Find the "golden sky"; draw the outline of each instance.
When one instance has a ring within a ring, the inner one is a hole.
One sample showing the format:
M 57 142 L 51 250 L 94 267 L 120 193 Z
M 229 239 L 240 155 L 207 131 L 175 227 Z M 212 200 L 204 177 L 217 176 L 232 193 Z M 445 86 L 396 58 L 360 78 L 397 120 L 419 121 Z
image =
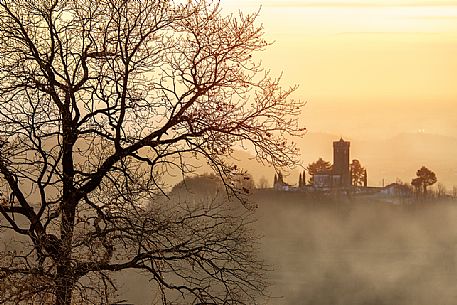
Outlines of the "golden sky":
M 283 84 L 297 84 L 301 86 L 294 96 L 308 102 L 303 114 L 303 122 L 310 131 L 331 133 L 351 137 L 378 137 L 387 138 L 403 132 L 421 132 L 457 136 L 457 0 L 442 1 L 438 0 L 361 0 L 357 1 L 345 0 L 221 0 L 223 10 L 253 12 L 261 7 L 259 21 L 264 27 L 267 39 L 276 42 L 259 56 L 264 64 L 277 74 L 284 72 Z

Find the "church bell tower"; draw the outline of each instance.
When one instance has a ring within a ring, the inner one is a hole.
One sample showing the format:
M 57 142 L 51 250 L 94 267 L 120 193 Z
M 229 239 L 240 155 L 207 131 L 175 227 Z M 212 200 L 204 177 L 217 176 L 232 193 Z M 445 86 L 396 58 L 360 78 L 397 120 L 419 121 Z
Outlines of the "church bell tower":
M 341 187 L 347 187 L 351 186 L 351 179 L 349 163 L 349 155 L 350 141 L 344 141 L 342 138 L 338 141 L 334 141 L 333 144 L 334 153 L 333 156 L 333 175 L 341 175 Z

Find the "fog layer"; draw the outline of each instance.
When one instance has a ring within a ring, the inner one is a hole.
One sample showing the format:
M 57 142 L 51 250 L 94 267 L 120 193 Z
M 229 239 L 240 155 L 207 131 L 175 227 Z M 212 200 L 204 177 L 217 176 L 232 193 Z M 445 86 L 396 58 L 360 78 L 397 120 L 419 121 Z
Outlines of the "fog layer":
M 457 304 L 457 224 L 457 207 L 449 203 L 445 204 L 396 206 L 366 202 L 350 203 L 346 201 L 336 202 L 315 201 L 311 199 L 304 199 L 303 193 L 265 192 L 257 195 L 259 203 L 258 216 L 258 229 L 264 236 L 262 243 L 263 256 L 272 267 L 272 298 L 268 304 L 313 305 L 377 305 L 388 304 L 402 305 Z

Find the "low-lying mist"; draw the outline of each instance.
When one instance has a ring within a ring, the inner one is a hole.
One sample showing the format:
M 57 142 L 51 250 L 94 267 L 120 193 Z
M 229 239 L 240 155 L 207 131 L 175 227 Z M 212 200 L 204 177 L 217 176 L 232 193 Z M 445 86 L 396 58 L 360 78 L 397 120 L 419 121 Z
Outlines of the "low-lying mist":
M 260 254 L 272 270 L 268 274 L 271 284 L 270 297 L 265 305 L 457 305 L 457 202 L 444 202 L 395 205 L 358 199 L 353 202 L 346 199 L 334 200 L 313 199 L 300 192 L 277 192 L 268 190 L 257 192 L 253 198 L 258 207 L 253 214 L 258 220 L 253 225 L 256 232 L 263 237 L 260 241 Z M 157 296 L 147 278 L 131 272 L 119 274 L 121 286 L 119 293 L 122 298 L 135 305 L 158 304 Z
M 256 199 L 259 203 L 257 212 L 259 233 L 264 235 L 262 242 L 262 255 L 273 270 L 270 275 L 272 283 L 271 293 L 273 297 L 267 304 L 296 305 L 385 305 L 457 304 L 457 204 L 444 203 L 407 205 L 402 206 L 365 202 L 351 203 L 346 201 L 336 202 L 315 201 L 303 198 L 302 194 L 294 194 L 283 192 L 268 192 L 258 194 Z

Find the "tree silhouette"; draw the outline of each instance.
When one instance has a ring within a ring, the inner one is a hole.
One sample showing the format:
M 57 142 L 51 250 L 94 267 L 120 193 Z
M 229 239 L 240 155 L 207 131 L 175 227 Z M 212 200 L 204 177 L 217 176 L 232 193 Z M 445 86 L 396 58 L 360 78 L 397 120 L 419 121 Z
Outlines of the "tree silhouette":
M 414 187 L 417 194 L 420 194 L 422 189 L 422 179 L 420 178 L 414 178 L 413 180 L 412 178 L 411 185 Z
M 12 240 L 0 254 L 0 303 L 93 304 L 112 304 L 116 285 L 112 280 L 113 273 L 129 269 L 144 272 L 162 295 L 163 302 L 168 303 L 167 296 L 177 294 L 185 304 L 253 304 L 264 287 L 261 276 L 262 264 L 255 259 L 252 236 L 243 226 L 245 219 L 228 217 L 220 204 L 178 203 L 171 205 L 158 200 L 167 188 L 166 177 L 179 170 L 184 176 L 194 170 L 186 161 L 188 157 L 204 158 L 220 178 L 229 194 L 243 199 L 244 190 L 232 183 L 242 172 L 223 157 L 231 154 L 234 148 L 249 143 L 257 153 L 257 158 L 280 168 L 297 164 L 297 149 L 284 140 L 284 135 L 302 135 L 304 130 L 296 123 L 302 102 L 287 99 L 295 88 L 284 89 L 253 59 L 253 55 L 267 47 L 261 27 L 256 26 L 256 14 L 223 16 L 218 3 L 213 1 L 117 0 L 86 0 L 74 1 L 52 0 L 0 0 L 0 191 L 5 196 L 0 207 L 2 229 Z
M 364 185 L 366 172 L 365 168 L 361 166 L 360 161 L 356 159 L 354 159 L 350 165 L 350 168 L 352 183 L 353 186 L 360 186 Z
M 441 198 L 444 197 L 446 197 L 447 193 L 447 190 L 445 185 L 441 183 L 440 182 L 437 186 L 437 196 Z
M 323 172 L 330 171 L 332 168 L 332 166 L 330 162 L 325 161 L 321 158 L 320 158 L 315 162 L 311 163 L 307 166 L 307 170 L 310 177 L 308 181 L 308 183 L 313 184 L 313 176 L 318 173 Z
M 418 190 L 422 189 L 424 196 L 427 194 L 427 187 L 436 183 L 437 179 L 435 173 L 424 166 L 423 166 L 416 172 L 417 178 L 413 179 L 411 183 Z
M 284 179 L 283 175 L 281 171 L 278 171 L 277 176 L 277 178 L 276 183 L 280 185 L 283 185 L 284 183 Z

